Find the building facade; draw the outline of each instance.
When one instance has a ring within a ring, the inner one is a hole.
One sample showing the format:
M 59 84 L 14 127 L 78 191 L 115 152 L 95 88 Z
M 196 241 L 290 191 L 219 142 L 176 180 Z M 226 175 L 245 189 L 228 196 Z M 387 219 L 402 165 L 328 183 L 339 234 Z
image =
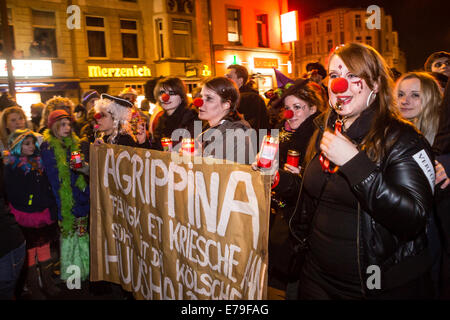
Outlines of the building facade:
M 325 66 L 328 64 L 328 56 L 332 49 L 341 44 L 351 42 L 355 42 L 364 43 L 372 46 L 384 57 L 391 68 L 395 68 L 402 73 L 406 71 L 406 63 L 405 56 L 398 46 L 398 33 L 392 29 L 392 20 L 391 16 L 385 14 L 381 7 L 379 18 L 379 28 L 369 29 L 366 22 L 366 18 L 370 18 L 365 9 L 340 8 L 324 12 L 312 18 L 300 22 L 300 40 L 296 42 L 295 59 L 299 72 L 298 77 L 306 72 L 306 65 L 311 62 L 319 62 Z
M 285 74 L 289 74 L 289 45 L 281 43 L 280 14 L 287 12 L 287 0 L 249 0 L 244 4 L 239 0 L 42 0 L 7 0 L 8 23 L 13 42 L 17 99 L 27 112 L 31 103 L 47 100 L 55 95 L 63 95 L 78 103 L 83 93 L 91 89 L 116 95 L 126 87 L 132 86 L 142 95 L 145 82 L 152 77 L 171 76 L 182 78 L 190 91 L 206 77 L 225 74 L 228 64 L 238 63 L 247 67 L 250 74 L 257 74 L 256 81 L 261 92 L 276 86 L 273 68 L 277 68 Z M 0 73 L 1 91 L 7 91 L 7 75 Z M 25 70 L 21 75 L 17 69 Z

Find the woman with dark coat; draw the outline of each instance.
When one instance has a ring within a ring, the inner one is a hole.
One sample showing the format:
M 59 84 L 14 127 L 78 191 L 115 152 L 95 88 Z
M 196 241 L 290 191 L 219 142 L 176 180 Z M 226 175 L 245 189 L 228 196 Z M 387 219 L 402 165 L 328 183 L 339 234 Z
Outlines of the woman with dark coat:
M 321 94 L 321 88 L 315 83 L 310 80 L 299 79 L 296 83 L 285 90 L 281 97 L 280 102 L 284 107 L 284 120 L 278 125 L 279 133 L 279 165 L 287 173 L 297 176 L 300 172 L 300 166 L 294 167 L 286 162 L 289 150 L 295 151 L 299 153 L 299 165 L 302 165 L 310 139 L 315 130 L 314 120 L 324 109 L 324 104 Z M 281 193 L 272 197 L 270 221 L 269 252 L 269 285 L 285 291 L 287 282 L 295 282 L 296 275 L 291 275 L 294 259 L 294 254 L 290 245 L 292 240 L 290 236 L 288 225 L 289 220 L 295 208 L 296 203 L 295 198 L 286 198 Z M 288 300 L 292 297 L 291 293 L 287 293 Z
M 297 207 L 290 223 L 291 231 L 305 252 L 305 260 L 300 273 L 300 299 L 393 299 L 430 298 L 433 292 L 430 271 L 432 262 L 427 241 L 427 232 L 433 207 L 433 197 L 435 178 L 431 148 L 424 137 L 411 125 L 400 119 L 393 103 L 392 80 L 385 62 L 378 52 L 366 45 L 351 43 L 336 48 L 329 58 L 329 103 L 332 108 L 326 113 L 316 118 L 317 129 L 311 140 L 306 157 L 306 165 L 302 176 L 287 175 L 281 170 L 275 175 L 273 190 L 277 193 L 297 198 Z

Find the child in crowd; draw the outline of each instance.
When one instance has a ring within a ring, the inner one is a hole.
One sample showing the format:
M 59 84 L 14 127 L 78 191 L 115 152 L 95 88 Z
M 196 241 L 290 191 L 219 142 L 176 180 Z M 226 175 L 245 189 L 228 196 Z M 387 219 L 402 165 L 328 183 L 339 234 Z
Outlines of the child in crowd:
M 88 224 L 89 202 L 89 187 L 82 174 L 70 169 L 70 160 L 72 152 L 76 151 L 80 152 L 79 140 L 72 130 L 72 118 L 65 110 L 56 110 L 50 113 L 47 124 L 48 129 L 44 130 L 44 141 L 41 146 L 41 150 L 42 160 L 57 203 L 58 210 L 58 217 L 61 234 L 60 244 L 61 280 L 67 280 L 72 273 L 68 272 L 68 267 L 72 265 L 78 266 L 81 272 L 80 276 L 82 281 L 87 280 L 89 273 L 89 245 Z
M 9 151 L 4 151 L 4 181 L 10 209 L 21 228 L 26 240 L 28 263 L 26 282 L 27 287 L 31 294 L 31 299 L 44 299 L 38 280 L 40 274 L 44 290 L 50 296 L 56 295 L 60 291 L 51 278 L 51 268 L 52 263 L 50 249 L 50 243 L 56 236 L 57 231 L 56 224 L 56 203 L 41 160 L 37 135 L 29 129 L 17 129 L 9 136 Z M 39 270 L 36 266 L 39 262 Z

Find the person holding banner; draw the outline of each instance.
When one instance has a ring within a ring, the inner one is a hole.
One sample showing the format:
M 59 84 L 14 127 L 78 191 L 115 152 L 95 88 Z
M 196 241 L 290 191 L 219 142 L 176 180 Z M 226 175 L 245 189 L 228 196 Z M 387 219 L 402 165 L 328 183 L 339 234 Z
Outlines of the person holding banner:
M 67 280 L 73 273 L 73 266 L 79 267 L 80 280 L 85 281 L 89 275 L 89 249 L 88 216 L 90 208 L 89 199 L 89 186 L 86 182 L 83 175 L 70 168 L 71 153 L 80 151 L 79 140 L 72 130 L 72 117 L 64 110 L 56 110 L 51 112 L 48 118 L 48 128 L 44 132 L 44 141 L 41 146 L 41 154 L 43 165 L 50 183 L 58 208 L 58 217 L 61 234 L 60 243 L 60 256 L 61 280 Z
M 177 150 L 182 137 L 172 137 L 172 133 L 178 129 L 185 129 L 189 134 L 186 138 L 194 138 L 194 124 L 198 119 L 198 114 L 196 110 L 189 107 L 185 85 L 181 79 L 173 77 L 171 78 L 163 78 L 158 81 L 154 89 L 154 96 L 157 97 L 158 104 L 163 108 L 164 112 L 160 117 L 153 132 L 152 147 L 154 149 L 162 151 L 163 147 L 161 143 L 161 139 L 166 138 L 170 138 L 172 141 L 173 149 Z
M 250 126 L 237 111 L 237 104 L 239 100 L 239 91 L 235 83 L 231 80 L 225 77 L 215 77 L 206 81 L 201 91 L 202 104 L 199 108 L 199 119 L 207 121 L 204 131 L 195 139 L 201 148 L 196 152 L 204 157 L 211 157 L 219 159 L 224 159 L 240 163 L 249 164 L 254 157 L 251 143 Z M 233 140 L 229 143 L 232 149 L 227 148 L 227 137 L 231 132 Z M 256 141 L 256 134 L 253 134 L 253 140 Z
M 306 166 L 301 177 L 288 174 L 281 170 L 274 175 L 273 192 L 297 198 L 296 210 L 290 221 L 290 229 L 305 257 L 300 274 L 299 295 L 301 299 L 395 299 L 430 298 L 433 293 L 430 269 L 432 264 L 427 237 L 432 210 L 435 178 L 431 148 L 424 137 L 411 125 L 401 120 L 396 110 L 393 95 L 393 84 L 386 62 L 376 50 L 367 45 L 352 43 L 337 47 L 331 54 L 329 61 L 329 98 L 330 110 L 316 119 L 318 127 L 310 142 L 306 158 Z

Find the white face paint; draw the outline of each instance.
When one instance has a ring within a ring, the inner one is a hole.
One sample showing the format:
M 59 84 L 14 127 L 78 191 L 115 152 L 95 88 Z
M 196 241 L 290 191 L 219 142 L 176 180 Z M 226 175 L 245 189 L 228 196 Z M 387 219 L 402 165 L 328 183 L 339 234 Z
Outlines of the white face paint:
M 347 118 L 346 123 L 346 127 L 349 127 L 353 122 L 367 107 L 367 100 L 372 90 L 370 89 L 365 80 L 350 71 L 339 56 L 335 55 L 331 58 L 329 65 L 329 80 L 328 84 L 329 92 L 329 96 L 332 104 L 335 105 L 338 100 L 341 104 L 341 109 L 336 112 L 342 116 Z M 331 82 L 333 79 L 341 77 L 348 81 L 348 89 L 344 92 L 336 94 L 331 90 Z M 376 82 L 374 85 L 374 92 L 378 91 Z
M 219 123 L 220 120 L 229 112 L 230 106 L 228 102 L 223 103 L 220 96 L 212 90 L 204 86 L 201 91 L 201 96 L 204 102 L 202 106 L 199 109 L 199 120 L 207 120 L 210 126 L 214 126 Z

